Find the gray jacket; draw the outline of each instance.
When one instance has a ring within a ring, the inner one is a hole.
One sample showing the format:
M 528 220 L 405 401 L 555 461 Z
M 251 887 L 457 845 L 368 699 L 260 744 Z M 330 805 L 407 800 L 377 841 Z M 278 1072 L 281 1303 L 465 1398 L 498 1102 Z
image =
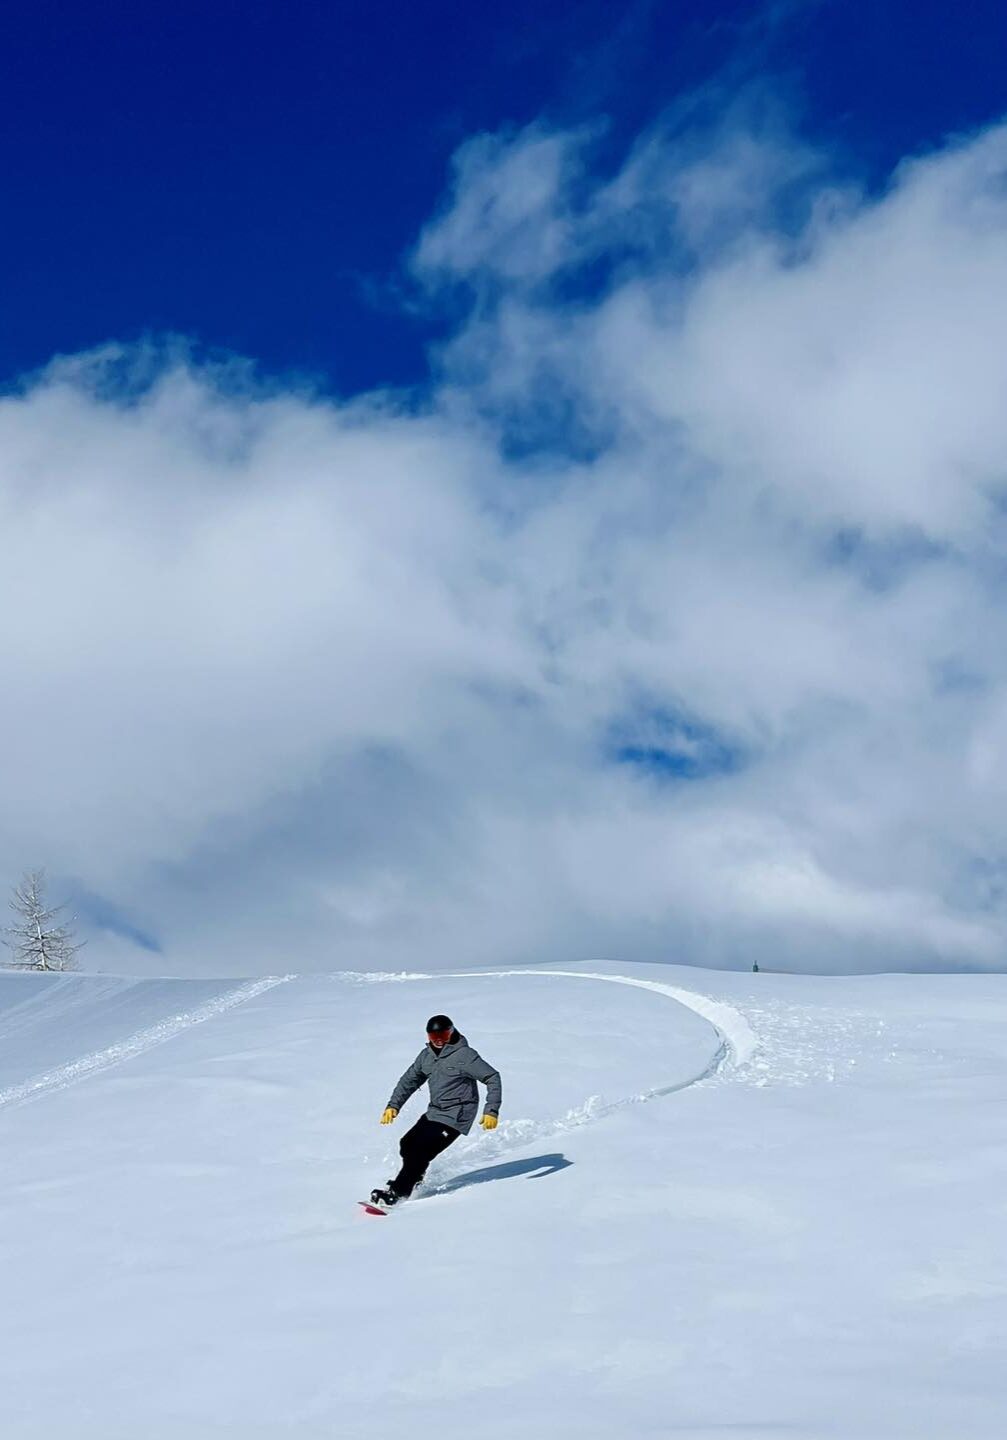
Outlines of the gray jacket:
M 470 1047 L 465 1037 L 456 1031 L 451 1041 L 438 1052 L 428 1043 L 400 1078 L 388 1102 L 391 1108 L 401 1110 L 408 1099 L 426 1081 L 429 1085 L 430 1102 L 426 1114 L 432 1120 L 467 1134 L 472 1127 L 478 1108 L 477 1080 L 486 1085 L 487 1093 L 484 1114 L 498 1115 L 502 1096 L 502 1088 L 500 1074 Z

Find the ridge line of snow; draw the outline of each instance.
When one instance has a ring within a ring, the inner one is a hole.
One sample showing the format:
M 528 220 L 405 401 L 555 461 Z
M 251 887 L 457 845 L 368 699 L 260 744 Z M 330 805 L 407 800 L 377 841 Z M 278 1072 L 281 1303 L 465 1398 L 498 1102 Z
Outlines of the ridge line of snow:
M 64 1089 L 92 1075 L 113 1067 L 149 1050 L 192 1028 L 295 978 L 292 974 L 280 976 L 269 976 L 243 984 L 190 1011 L 183 1012 L 101 1050 L 84 1056 L 0 1091 L 0 1108 L 29 1101 L 55 1090 Z

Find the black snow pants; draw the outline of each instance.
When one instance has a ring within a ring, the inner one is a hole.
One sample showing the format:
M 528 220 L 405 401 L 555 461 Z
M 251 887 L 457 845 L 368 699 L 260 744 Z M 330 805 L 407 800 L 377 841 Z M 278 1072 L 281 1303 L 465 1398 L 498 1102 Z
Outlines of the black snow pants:
M 400 1143 L 400 1154 L 403 1162 L 400 1172 L 391 1183 L 394 1190 L 402 1198 L 408 1197 L 423 1177 L 431 1160 L 445 1149 L 460 1136 L 457 1130 L 429 1119 L 424 1115 L 403 1136 Z

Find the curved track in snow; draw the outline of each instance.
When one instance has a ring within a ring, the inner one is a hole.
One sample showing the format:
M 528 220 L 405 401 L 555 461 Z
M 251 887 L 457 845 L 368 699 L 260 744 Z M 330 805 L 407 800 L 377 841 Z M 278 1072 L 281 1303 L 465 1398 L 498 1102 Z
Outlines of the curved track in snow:
M 367 979 L 404 982 L 415 981 L 542 976 L 618 984 L 648 990 L 671 999 L 705 1019 L 716 1033 L 719 1043 L 714 1055 L 703 1069 L 690 1077 L 606 1104 L 587 1101 L 581 1108 L 553 1121 L 517 1120 L 506 1122 L 491 1135 L 477 1137 L 464 1148 L 466 1161 L 478 1154 L 494 1154 L 555 1136 L 615 1113 L 628 1107 L 682 1091 L 711 1078 L 727 1068 L 735 1068 L 748 1062 L 759 1047 L 758 1039 L 742 1013 L 729 1004 L 680 987 L 635 977 L 597 972 L 544 969 L 511 969 L 498 971 L 447 972 L 438 974 L 410 973 L 377 977 L 372 975 Z M 428 1193 L 437 1194 L 443 1186 L 434 1184 Z
M 750 1060 L 758 1047 L 757 1038 L 742 1013 L 728 1004 L 683 988 L 653 981 L 626 976 L 604 974 L 599 972 L 536 969 L 495 972 L 502 975 L 535 974 L 592 980 L 641 988 L 664 995 L 692 1010 L 710 1023 L 720 1038 L 720 1050 L 705 1073 L 687 1084 L 695 1083 L 722 1068 L 723 1064 L 740 1065 Z M 684 1088 L 680 1084 L 673 1089 Z

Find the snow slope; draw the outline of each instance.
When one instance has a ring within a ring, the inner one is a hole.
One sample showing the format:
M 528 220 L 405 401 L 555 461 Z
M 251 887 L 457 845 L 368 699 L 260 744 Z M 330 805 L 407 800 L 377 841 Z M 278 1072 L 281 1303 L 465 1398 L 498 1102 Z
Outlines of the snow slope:
M 432 977 L 343 975 L 212 982 L 0 975 L 0 1258 L 4 1280 L 0 1364 L 5 1436 L 21 1437 L 385 1437 L 435 1426 L 486 1437 L 706 1436 L 999 1437 L 1006 1433 L 1007 1222 L 1007 977 L 887 976 L 832 979 L 591 963 L 574 973 L 551 970 Z M 502 1129 L 462 1140 L 431 1169 L 427 1194 L 386 1219 L 368 1219 L 352 1202 L 394 1171 L 397 1136 L 422 1108 L 416 1097 L 392 1133 L 376 1124 L 394 1079 L 420 1046 L 426 1015 L 444 1008 L 505 1077 Z

